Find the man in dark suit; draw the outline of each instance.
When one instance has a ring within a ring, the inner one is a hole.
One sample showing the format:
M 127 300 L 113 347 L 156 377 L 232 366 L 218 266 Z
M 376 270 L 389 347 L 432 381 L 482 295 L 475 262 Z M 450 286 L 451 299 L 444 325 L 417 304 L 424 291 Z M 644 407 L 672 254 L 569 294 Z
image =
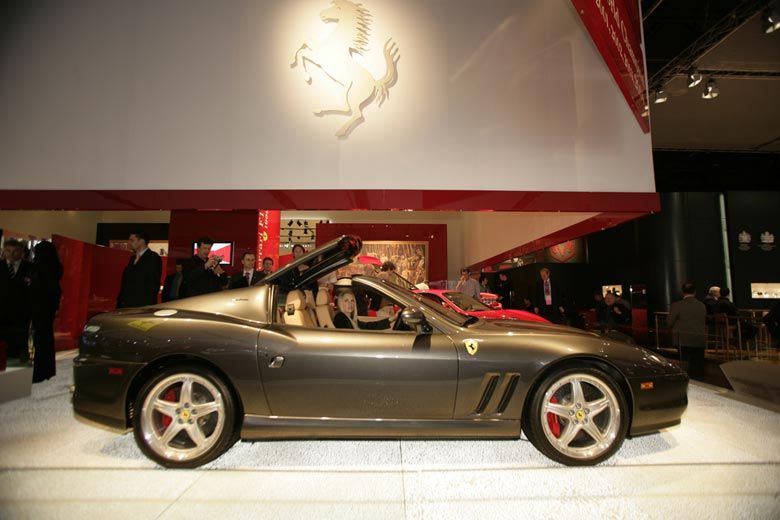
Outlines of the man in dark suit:
M 28 291 L 32 263 L 23 259 L 25 250 L 24 245 L 15 239 L 7 239 L 3 248 L 3 259 L 0 266 L 0 338 L 6 341 L 8 348 L 8 357 L 15 357 L 26 363 L 29 359 L 27 341 L 30 318 L 30 309 L 28 303 Z
M 175 300 L 180 298 L 180 291 L 183 281 L 183 268 L 185 260 L 181 258 L 176 260 L 175 272 L 166 276 L 163 286 L 161 301 L 164 302 Z
M 123 272 L 121 286 L 117 301 L 116 308 L 138 307 L 156 304 L 162 275 L 162 262 L 160 256 L 148 247 L 150 237 L 145 231 L 138 231 L 130 234 L 129 243 L 131 248 L 134 253 L 130 258 Z
M 220 265 L 222 259 L 217 256 L 209 256 L 214 240 L 207 237 L 203 237 L 197 240 L 197 253 L 183 265 L 183 274 L 184 280 L 179 294 L 183 298 L 221 291 L 227 281 L 227 277 Z
M 228 289 L 232 289 L 248 287 L 254 285 L 262 279 L 263 275 L 261 271 L 255 270 L 256 255 L 251 252 L 245 252 L 242 257 L 241 261 L 243 269 L 231 277 L 228 285 Z
M 729 299 L 730 293 L 730 289 L 725 287 L 720 290 L 720 295 L 715 305 L 714 310 L 714 314 L 725 314 L 729 316 L 738 316 L 738 310 L 735 304 Z
M 499 272 L 499 279 L 497 287 L 497 292 L 499 296 L 499 300 L 501 303 L 503 308 L 506 309 L 514 308 L 514 302 L 512 300 L 512 294 L 513 294 L 511 281 L 509 280 L 506 272 Z
M 689 282 L 682 286 L 683 299 L 672 303 L 670 310 L 668 327 L 672 329 L 674 345 L 680 346 L 681 358 L 688 362 L 688 372 L 690 376 L 703 376 L 704 362 L 704 353 L 706 341 L 706 306 L 695 297 L 695 286 Z
M 551 322 L 554 323 L 562 323 L 563 319 L 565 303 L 564 302 L 563 292 L 557 283 L 553 283 L 550 276 L 550 270 L 545 267 L 539 271 L 540 277 L 536 284 L 534 292 L 534 311 Z

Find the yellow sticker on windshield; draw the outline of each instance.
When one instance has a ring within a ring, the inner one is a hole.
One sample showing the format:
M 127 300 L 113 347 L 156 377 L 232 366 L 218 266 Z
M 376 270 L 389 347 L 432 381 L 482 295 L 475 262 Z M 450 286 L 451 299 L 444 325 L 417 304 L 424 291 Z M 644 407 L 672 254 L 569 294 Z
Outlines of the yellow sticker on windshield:
M 154 320 L 136 320 L 128 322 L 128 326 L 129 326 L 142 331 L 147 331 L 160 324 L 162 321 Z

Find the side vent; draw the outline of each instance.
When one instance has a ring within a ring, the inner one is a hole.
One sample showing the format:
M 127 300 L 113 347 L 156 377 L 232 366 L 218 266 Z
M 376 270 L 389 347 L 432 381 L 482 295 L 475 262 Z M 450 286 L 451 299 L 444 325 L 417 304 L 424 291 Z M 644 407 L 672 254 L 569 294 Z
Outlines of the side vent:
M 506 409 L 517 387 L 519 380 L 519 374 L 512 374 L 510 377 L 509 382 L 506 386 L 502 397 L 499 403 L 497 408 L 496 413 L 503 413 Z
M 491 373 L 486 375 L 487 380 L 484 386 L 484 390 L 481 398 L 475 410 L 475 414 L 482 414 L 487 406 L 495 391 L 498 385 L 500 374 Z

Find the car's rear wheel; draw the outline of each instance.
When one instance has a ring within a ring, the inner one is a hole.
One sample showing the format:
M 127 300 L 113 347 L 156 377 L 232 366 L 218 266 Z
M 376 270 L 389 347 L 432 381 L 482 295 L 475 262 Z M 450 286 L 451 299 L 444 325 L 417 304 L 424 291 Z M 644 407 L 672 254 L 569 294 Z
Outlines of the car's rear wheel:
M 621 446 L 627 433 L 629 419 L 626 399 L 618 385 L 610 375 L 596 368 L 583 367 L 561 370 L 548 375 L 536 388 L 523 421 L 525 433 L 537 449 L 550 458 L 563 464 L 573 466 L 594 465 L 612 456 Z
M 138 395 L 134 425 L 134 436 L 139 447 L 147 456 L 166 467 L 193 468 L 213 460 L 229 448 L 236 441 L 235 430 L 236 426 L 234 398 L 222 379 L 211 371 L 198 366 L 169 367 L 145 382 Z

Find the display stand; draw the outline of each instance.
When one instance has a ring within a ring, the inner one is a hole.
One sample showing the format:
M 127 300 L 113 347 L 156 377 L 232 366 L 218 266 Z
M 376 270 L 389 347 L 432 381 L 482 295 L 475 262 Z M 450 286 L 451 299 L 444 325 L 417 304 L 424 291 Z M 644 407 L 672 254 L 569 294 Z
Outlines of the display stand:
M 2 403 L 29 396 L 31 393 L 33 369 L 29 366 L 16 367 L 10 366 L 4 371 L 0 372 L 0 403 Z

